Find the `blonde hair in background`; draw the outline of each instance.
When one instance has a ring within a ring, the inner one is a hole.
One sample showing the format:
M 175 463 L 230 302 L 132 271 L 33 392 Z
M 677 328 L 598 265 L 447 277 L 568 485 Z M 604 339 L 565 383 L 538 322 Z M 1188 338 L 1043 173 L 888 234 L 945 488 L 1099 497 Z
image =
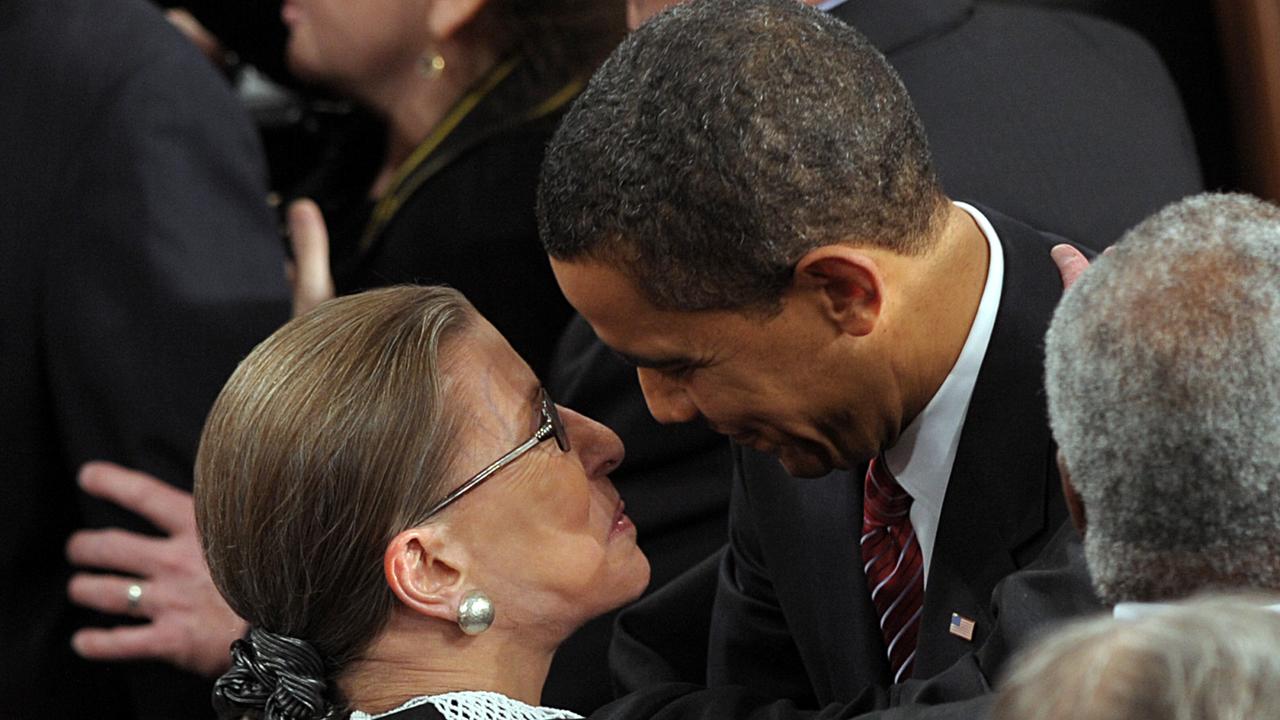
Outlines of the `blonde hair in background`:
M 1206 598 L 1160 610 L 1138 620 L 1119 620 L 1109 617 L 1086 620 L 1069 625 L 1014 658 L 1001 684 L 992 716 L 994 720 L 1131 720 L 1137 718 L 1167 720 L 1257 720 L 1280 717 L 1280 614 L 1262 607 L 1276 599 Z
M 447 360 L 449 345 L 479 317 L 465 299 L 453 289 L 437 287 L 394 287 L 332 300 L 283 326 L 251 352 L 234 372 L 214 404 L 203 431 L 195 471 L 195 514 L 212 578 L 232 609 L 254 626 L 311 642 L 334 672 L 362 652 L 383 628 L 395 601 L 382 574 L 386 544 L 401 530 L 414 526 L 446 492 L 461 410 L 448 402 Z

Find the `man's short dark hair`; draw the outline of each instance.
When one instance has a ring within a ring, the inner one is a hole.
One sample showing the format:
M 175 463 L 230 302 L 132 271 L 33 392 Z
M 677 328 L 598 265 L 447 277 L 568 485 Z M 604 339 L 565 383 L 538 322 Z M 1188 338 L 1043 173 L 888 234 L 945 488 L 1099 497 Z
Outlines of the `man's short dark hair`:
M 538 205 L 540 229 L 547 252 L 556 260 L 599 260 L 624 269 L 655 306 L 682 311 L 778 307 L 796 263 L 815 246 L 845 242 L 881 247 L 909 255 L 926 250 L 945 199 L 933 172 L 923 129 L 899 77 L 867 39 L 846 24 L 793 0 L 692 0 L 660 14 L 630 36 L 611 54 L 565 117 L 546 154 Z

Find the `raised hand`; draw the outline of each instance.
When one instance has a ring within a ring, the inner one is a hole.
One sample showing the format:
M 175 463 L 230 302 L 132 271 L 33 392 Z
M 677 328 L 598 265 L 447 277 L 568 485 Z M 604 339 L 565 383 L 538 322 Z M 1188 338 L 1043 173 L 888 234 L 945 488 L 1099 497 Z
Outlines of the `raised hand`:
M 323 302 L 334 297 L 335 291 L 330 265 L 328 234 L 324 219 L 318 206 L 310 199 L 301 199 L 290 204 L 287 211 L 287 221 L 294 260 L 286 265 L 286 273 L 293 291 L 293 314 L 296 318 Z

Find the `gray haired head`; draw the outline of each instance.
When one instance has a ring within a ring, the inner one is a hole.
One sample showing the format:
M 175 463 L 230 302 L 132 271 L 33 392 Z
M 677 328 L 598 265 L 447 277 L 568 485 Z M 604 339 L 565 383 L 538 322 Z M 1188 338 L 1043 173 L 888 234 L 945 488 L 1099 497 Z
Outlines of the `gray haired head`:
M 1174 203 L 1130 231 L 1110 254 L 1099 259 L 1064 296 L 1046 337 L 1046 381 L 1051 426 L 1087 514 L 1085 553 L 1100 597 L 1109 602 L 1175 598 L 1205 587 L 1280 588 L 1280 208 L 1245 195 L 1205 194 Z
M 1135 718 L 1159 718 L 1163 720 L 1250 720 L 1274 716 L 1280 705 L 1280 615 L 1259 606 L 1264 600 L 1206 599 L 1158 612 L 1138 620 L 1118 620 L 1108 617 L 1078 622 L 1059 631 L 1009 662 L 1010 673 L 998 684 L 999 692 L 992 715 L 995 720 L 1131 720 Z
M 538 205 L 541 236 L 549 255 L 562 261 L 597 260 L 624 268 L 656 307 L 683 311 L 776 307 L 798 261 L 809 249 L 847 241 L 915 254 L 928 248 L 932 225 L 946 206 L 931 165 L 924 132 L 899 77 L 869 41 L 846 24 L 793 0 L 700 0 L 671 7 L 630 35 L 605 62 L 563 120 L 545 156 Z

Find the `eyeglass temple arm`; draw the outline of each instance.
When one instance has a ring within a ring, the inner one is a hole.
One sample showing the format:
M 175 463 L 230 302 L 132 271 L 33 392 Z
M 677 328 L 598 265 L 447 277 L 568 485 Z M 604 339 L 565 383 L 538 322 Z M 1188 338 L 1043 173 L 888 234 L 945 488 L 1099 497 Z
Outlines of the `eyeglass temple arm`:
M 547 439 L 553 433 L 553 428 L 550 423 L 544 423 L 530 439 L 493 462 L 468 481 L 454 490 L 428 512 L 427 517 L 433 516 L 481 483 L 503 467 L 541 442 Z

